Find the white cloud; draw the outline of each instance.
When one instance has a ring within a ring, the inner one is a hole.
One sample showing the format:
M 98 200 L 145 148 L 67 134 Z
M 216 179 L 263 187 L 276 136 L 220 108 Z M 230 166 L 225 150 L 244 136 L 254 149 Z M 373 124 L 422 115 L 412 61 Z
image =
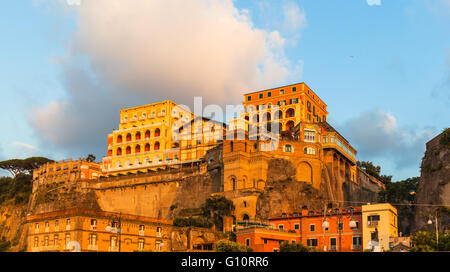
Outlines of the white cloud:
M 117 126 L 118 110 L 127 106 L 134 106 L 169 99 L 179 103 L 190 105 L 193 101 L 193 96 L 203 96 L 204 103 L 240 103 L 244 92 L 278 85 L 290 81 L 299 81 L 303 66 L 289 61 L 284 55 L 285 40 L 280 31 L 259 29 L 254 26 L 246 10 L 240 10 L 235 7 L 232 0 L 164 1 L 136 0 L 131 3 L 127 0 L 98 0 L 94 1 L 82 1 L 80 6 L 74 6 L 78 28 L 69 44 L 67 57 L 57 59 L 63 69 L 62 77 L 69 97 L 66 101 L 55 101 L 44 108 L 32 109 L 29 120 L 41 139 L 56 146 L 68 148 L 88 145 L 92 148 L 105 148 L 106 134 Z M 288 20 L 297 28 L 305 21 L 298 15 L 298 10 L 294 9 Z
M 284 22 L 286 29 L 290 30 L 291 31 L 297 31 L 302 28 L 306 27 L 307 24 L 306 15 L 300 8 L 297 3 L 293 2 L 288 2 L 283 5 Z
M 377 5 L 375 6 L 381 6 L 381 0 L 366 0 L 367 4 L 371 6 Z
M 30 152 L 35 153 L 39 151 L 39 148 L 36 147 L 30 144 L 24 143 L 22 142 L 14 141 L 12 144 L 20 149 L 25 150 L 28 152 Z
M 413 168 L 419 168 L 425 149 L 426 142 L 430 140 L 436 135 L 435 129 L 429 128 L 425 128 L 418 130 L 414 128 L 404 127 L 399 127 L 397 120 L 392 114 L 380 109 L 373 109 L 362 113 L 348 120 L 338 127 L 340 131 L 358 151 L 358 157 L 364 160 L 378 158 L 393 159 L 396 169 Z

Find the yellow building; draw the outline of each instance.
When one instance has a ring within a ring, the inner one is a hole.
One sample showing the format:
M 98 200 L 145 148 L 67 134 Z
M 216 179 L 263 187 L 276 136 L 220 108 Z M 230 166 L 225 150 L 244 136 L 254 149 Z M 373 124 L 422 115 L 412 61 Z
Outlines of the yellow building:
M 183 124 L 188 123 L 194 118 L 194 115 L 186 109 L 169 100 L 165 101 L 137 107 L 124 109 L 120 111 L 120 120 L 119 129 L 108 135 L 108 149 L 107 156 L 103 161 L 103 169 L 105 174 L 110 175 L 115 175 L 121 173 L 135 173 L 143 170 L 171 164 L 179 162 L 180 158 L 179 148 L 173 138 L 175 133 Z
M 389 244 L 390 240 L 394 237 L 398 237 L 398 230 L 397 209 L 388 203 L 381 203 L 379 204 L 370 204 L 362 206 L 363 236 L 363 245 L 365 249 L 369 249 L 373 251 L 386 251 L 390 249 Z

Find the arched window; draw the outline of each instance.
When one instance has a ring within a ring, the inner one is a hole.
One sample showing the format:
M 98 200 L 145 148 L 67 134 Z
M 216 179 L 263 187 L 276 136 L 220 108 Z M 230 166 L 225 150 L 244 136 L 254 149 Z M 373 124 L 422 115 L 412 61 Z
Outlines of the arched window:
M 135 148 L 135 153 L 140 153 L 141 151 L 140 145 L 136 145 Z
M 260 115 L 257 114 L 253 115 L 252 119 L 252 123 L 258 123 L 259 121 L 259 116 Z
M 137 132 L 135 136 L 135 140 L 140 140 L 141 138 L 141 133 L 139 132 Z
M 286 117 L 288 118 L 295 117 L 295 110 L 293 108 L 289 108 L 286 112 Z
M 122 143 L 122 135 L 118 135 L 117 139 L 117 143 Z
M 160 143 L 158 142 L 157 141 L 154 145 L 154 150 L 156 151 L 160 149 Z
M 248 214 L 244 214 L 243 217 L 243 221 L 247 221 L 246 222 L 250 221 L 249 215 Z
M 132 134 L 127 134 L 126 139 L 127 142 L 130 142 L 132 138 L 131 135 Z
M 122 149 L 119 147 L 117 150 L 116 154 L 117 156 L 121 156 L 122 154 Z
M 145 153 L 146 152 L 149 152 L 150 150 L 150 145 L 151 144 L 147 143 L 144 148 Z
M 145 139 L 149 139 L 150 137 L 150 130 L 147 130 L 145 133 Z
M 160 129 L 158 128 L 155 130 L 154 137 L 159 137 L 160 135 Z
M 234 178 L 232 178 L 232 189 L 233 191 L 236 190 L 236 179 Z
M 263 120 L 263 122 L 267 122 L 271 121 L 271 114 L 269 112 L 265 112 L 267 113 L 264 113 L 262 118 Z
M 294 121 L 290 120 L 292 121 L 288 121 L 286 124 L 286 130 L 289 130 L 295 126 L 295 125 Z
M 131 153 L 131 148 L 129 145 L 126 149 L 126 155 L 132 154 Z

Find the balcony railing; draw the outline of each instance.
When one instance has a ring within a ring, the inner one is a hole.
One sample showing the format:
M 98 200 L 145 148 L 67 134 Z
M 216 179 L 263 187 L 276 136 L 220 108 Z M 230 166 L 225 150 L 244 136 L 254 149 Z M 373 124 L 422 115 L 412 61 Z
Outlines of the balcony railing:
M 97 229 L 97 225 L 91 225 L 90 228 L 91 230 L 96 231 Z
M 336 245 L 330 245 L 329 247 L 329 251 L 336 251 L 337 249 Z
M 111 252 L 118 252 L 118 247 L 116 246 L 109 246 L 109 249 L 107 249 Z
M 368 221 L 367 225 L 369 226 L 367 227 L 377 227 L 378 225 L 378 221 Z
M 145 235 L 145 231 L 141 230 L 139 232 L 139 236 L 144 236 Z
M 161 237 L 162 236 L 161 232 L 157 232 L 156 235 L 156 237 Z
M 361 250 L 361 245 L 357 245 L 353 244 L 351 248 L 353 250 Z
M 88 245 L 88 250 L 94 251 L 98 251 L 98 245 L 90 245 L 92 244 Z

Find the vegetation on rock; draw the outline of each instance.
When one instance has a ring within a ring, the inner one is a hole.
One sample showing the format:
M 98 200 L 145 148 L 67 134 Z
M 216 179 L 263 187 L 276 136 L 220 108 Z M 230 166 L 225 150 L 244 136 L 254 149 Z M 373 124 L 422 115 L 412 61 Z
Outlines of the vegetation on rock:
M 250 252 L 254 251 L 252 249 L 240 244 L 236 242 L 235 242 L 223 240 L 217 242 L 215 246 L 215 251 L 218 252 Z

